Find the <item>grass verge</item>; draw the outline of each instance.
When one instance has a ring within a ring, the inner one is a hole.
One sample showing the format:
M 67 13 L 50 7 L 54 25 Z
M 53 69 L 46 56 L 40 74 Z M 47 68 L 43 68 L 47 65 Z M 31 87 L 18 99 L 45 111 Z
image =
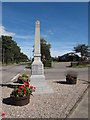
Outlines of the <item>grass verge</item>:
M 28 65 L 24 68 L 31 69 L 31 65 Z
M 72 66 L 72 68 L 86 68 L 90 67 L 90 64 L 86 65 L 84 65 Z

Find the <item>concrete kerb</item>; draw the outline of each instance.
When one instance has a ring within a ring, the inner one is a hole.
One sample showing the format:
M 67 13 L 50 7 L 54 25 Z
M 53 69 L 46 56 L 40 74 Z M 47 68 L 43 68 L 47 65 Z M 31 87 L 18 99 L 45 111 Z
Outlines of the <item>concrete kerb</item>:
M 87 92 L 90 88 L 90 85 L 88 85 L 88 86 L 83 93 L 79 98 L 72 108 L 69 113 L 66 117 L 65 119 L 70 118 L 70 117 L 79 104 L 84 97 Z

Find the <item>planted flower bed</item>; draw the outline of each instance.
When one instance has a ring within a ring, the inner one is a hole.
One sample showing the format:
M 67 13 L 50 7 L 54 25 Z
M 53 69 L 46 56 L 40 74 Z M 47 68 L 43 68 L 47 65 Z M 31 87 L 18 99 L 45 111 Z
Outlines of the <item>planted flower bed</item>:
M 69 84 L 76 84 L 77 82 L 77 73 L 73 71 L 69 71 L 68 73 L 67 71 L 66 78 L 66 82 Z
M 10 95 L 11 101 L 14 105 L 18 106 L 22 106 L 28 104 L 30 101 L 30 95 L 32 95 L 32 92 L 35 92 L 36 87 L 31 86 L 26 82 L 25 81 L 24 86 L 20 86 L 15 88 Z
M 23 84 L 24 82 L 28 82 L 29 84 L 29 75 L 27 74 L 23 74 L 19 76 L 17 82 Z

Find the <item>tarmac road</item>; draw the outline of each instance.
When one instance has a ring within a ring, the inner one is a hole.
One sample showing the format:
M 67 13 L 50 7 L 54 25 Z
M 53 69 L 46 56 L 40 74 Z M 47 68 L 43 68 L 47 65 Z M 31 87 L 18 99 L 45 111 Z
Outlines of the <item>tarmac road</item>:
M 88 68 L 75 68 L 65 67 L 70 65 L 70 62 L 61 62 L 59 63 L 55 63 L 53 64 L 53 68 L 49 69 L 45 69 L 45 76 L 46 80 L 62 79 L 66 78 L 65 77 L 65 73 L 70 70 L 73 70 L 78 72 L 78 78 L 82 80 L 88 81 Z M 25 66 L 27 65 L 14 65 L 10 66 L 5 67 L 7 66 L 5 66 L 3 67 L 2 72 L 2 83 L 6 83 L 10 81 L 13 77 L 19 73 L 22 73 L 20 74 L 24 73 L 31 74 L 31 70 L 30 69 L 26 69 Z
M 70 66 L 70 62 L 60 62 L 58 63 L 54 63 L 53 68 L 51 69 L 45 69 L 45 76 L 46 80 L 49 79 L 49 80 L 60 79 L 64 79 L 65 78 L 65 74 L 67 71 L 71 71 L 72 70 L 77 72 L 78 74 L 78 78 L 83 80 L 88 81 L 88 68 L 71 68 L 66 66 Z
M 21 73 L 25 73 L 30 74 L 30 70 L 25 68 L 26 65 L 13 65 L 11 66 L 6 66 L 2 67 L 2 83 L 6 83 L 10 81 L 14 76 L 20 73 L 23 74 Z

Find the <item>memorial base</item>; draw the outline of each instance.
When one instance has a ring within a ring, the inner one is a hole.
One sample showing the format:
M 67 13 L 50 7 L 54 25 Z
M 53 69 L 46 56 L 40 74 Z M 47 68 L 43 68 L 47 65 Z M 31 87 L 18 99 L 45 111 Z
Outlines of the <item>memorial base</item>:
M 45 81 L 45 76 L 43 75 L 32 75 L 30 78 L 30 87 L 32 85 L 36 87 L 36 89 L 35 93 L 32 94 L 50 94 L 54 92 L 52 88 L 47 84 L 47 81 Z
M 43 75 L 31 75 L 30 80 L 30 82 L 34 81 L 32 82 L 40 80 L 41 82 L 41 80 L 44 81 L 45 80 L 45 76 Z

